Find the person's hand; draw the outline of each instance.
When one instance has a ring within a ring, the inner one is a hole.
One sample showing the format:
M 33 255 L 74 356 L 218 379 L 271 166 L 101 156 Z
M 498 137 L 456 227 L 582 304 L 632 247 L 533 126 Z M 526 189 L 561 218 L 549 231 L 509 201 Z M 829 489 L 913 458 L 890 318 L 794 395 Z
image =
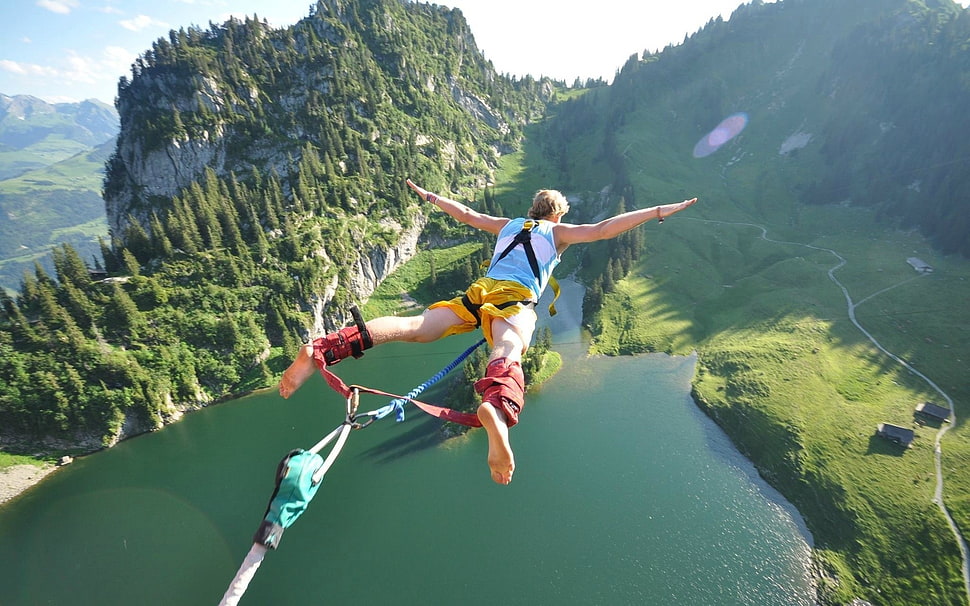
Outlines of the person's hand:
M 423 200 L 433 202 L 437 197 L 432 194 L 426 190 L 418 186 L 409 179 L 407 179 L 406 182 L 409 187 Z
M 665 218 L 689 207 L 696 203 L 697 199 L 696 197 L 691 199 L 682 201 L 683 202 L 668 205 L 658 206 L 657 209 L 657 215 L 658 223 L 662 223 Z

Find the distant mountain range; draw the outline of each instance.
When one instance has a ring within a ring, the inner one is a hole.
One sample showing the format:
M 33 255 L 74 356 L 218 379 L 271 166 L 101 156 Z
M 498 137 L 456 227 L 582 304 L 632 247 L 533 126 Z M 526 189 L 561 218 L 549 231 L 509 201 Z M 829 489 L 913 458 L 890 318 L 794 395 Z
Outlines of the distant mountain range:
M 0 224 L 0 287 L 15 291 L 25 269 L 31 269 L 36 260 L 49 267 L 49 248 L 62 243 L 70 243 L 87 259 L 98 251 L 97 236 L 107 234 L 104 203 L 101 194 L 103 170 L 119 130 L 119 117 L 114 108 L 97 100 L 51 104 L 32 96 L 0 94 L 0 214 L 4 219 Z
M 119 130 L 119 118 L 114 108 L 97 100 L 88 100 L 77 103 L 65 103 L 51 104 L 35 97 L 24 95 L 9 96 L 0 93 L 0 178 L 6 179 L 32 169 L 41 168 L 97 146 L 115 137 Z

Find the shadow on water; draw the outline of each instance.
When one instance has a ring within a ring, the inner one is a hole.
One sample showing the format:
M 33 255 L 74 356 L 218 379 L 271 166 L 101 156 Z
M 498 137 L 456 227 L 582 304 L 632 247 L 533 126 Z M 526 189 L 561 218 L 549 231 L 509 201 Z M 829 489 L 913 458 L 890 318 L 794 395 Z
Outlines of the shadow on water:
M 362 452 L 363 456 L 380 463 L 389 463 L 401 458 L 438 446 L 444 442 L 446 438 L 440 433 L 441 421 L 425 415 L 419 420 L 408 419 L 403 423 L 397 423 L 390 418 L 384 420 L 395 424 L 395 428 L 406 424 L 410 426 L 407 430 L 395 437 L 385 438 L 373 446 Z M 412 409 L 409 416 L 413 416 L 415 413 Z

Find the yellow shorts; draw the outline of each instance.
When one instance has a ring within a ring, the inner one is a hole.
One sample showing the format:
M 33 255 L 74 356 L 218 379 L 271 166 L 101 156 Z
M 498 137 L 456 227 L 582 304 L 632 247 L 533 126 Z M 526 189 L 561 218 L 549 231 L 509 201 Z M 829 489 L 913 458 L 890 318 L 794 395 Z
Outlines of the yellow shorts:
M 444 337 L 473 331 L 478 327 L 478 319 L 462 300 L 466 297 L 471 304 L 478 307 L 483 334 L 489 345 L 493 345 L 491 330 L 491 320 L 497 317 L 511 318 L 525 309 L 522 305 L 515 305 L 510 303 L 532 301 L 533 295 L 528 288 L 516 282 L 492 279 L 483 277 L 473 282 L 466 291 L 465 296 L 435 303 L 429 306 L 429 310 L 445 306 L 462 319 L 463 323 L 454 325 L 445 332 Z

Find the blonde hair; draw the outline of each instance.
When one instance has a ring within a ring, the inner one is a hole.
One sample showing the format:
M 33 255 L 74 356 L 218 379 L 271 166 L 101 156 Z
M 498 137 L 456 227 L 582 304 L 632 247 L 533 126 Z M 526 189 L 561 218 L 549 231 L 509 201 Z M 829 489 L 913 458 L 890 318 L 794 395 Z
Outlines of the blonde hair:
M 545 219 L 555 215 L 563 215 L 567 213 L 569 209 L 569 204 L 563 194 L 556 190 L 543 189 L 536 192 L 532 205 L 528 212 L 528 216 L 533 219 Z

